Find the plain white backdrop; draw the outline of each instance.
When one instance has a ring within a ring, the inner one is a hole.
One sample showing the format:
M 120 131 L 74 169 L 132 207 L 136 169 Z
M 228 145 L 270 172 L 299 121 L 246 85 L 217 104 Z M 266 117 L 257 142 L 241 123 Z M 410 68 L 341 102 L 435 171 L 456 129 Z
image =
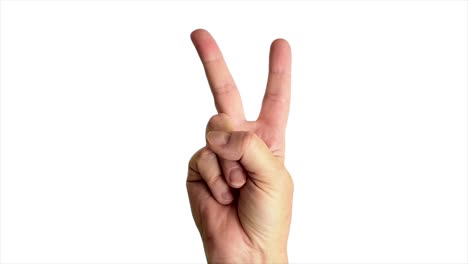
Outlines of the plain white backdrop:
M 464 263 L 468 261 L 467 184 L 467 1 L 172 1 L 0 1 L 1 154 L 0 263 L 205 263 L 202 245 L 190 212 L 185 186 L 188 160 L 193 153 L 204 145 L 204 126 L 215 110 L 203 69 L 189 36 L 193 29 L 205 28 L 215 37 L 239 87 L 248 119 L 257 117 L 266 83 L 269 45 L 276 38 L 285 38 L 291 43 L 293 58 L 292 101 L 287 137 L 286 163 L 295 181 L 295 196 L 289 247 L 290 263 Z

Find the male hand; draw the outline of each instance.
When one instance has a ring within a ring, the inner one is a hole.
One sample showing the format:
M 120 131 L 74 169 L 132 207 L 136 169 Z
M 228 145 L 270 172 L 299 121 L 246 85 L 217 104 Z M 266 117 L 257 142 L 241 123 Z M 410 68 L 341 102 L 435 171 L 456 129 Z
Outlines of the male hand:
M 208 262 L 227 262 L 250 263 L 255 262 L 282 263 L 287 262 L 287 244 L 291 215 L 293 184 L 291 177 L 284 166 L 285 144 L 285 131 L 289 109 L 290 94 L 291 54 L 289 44 L 280 38 L 271 44 L 269 72 L 267 86 L 260 114 L 256 121 L 246 121 L 239 93 L 216 43 L 207 31 L 199 29 L 192 32 L 191 37 L 203 64 L 214 99 L 219 114 L 211 118 L 207 127 L 207 146 L 199 150 L 190 160 L 187 182 L 187 186 L 193 217 L 202 237 Z

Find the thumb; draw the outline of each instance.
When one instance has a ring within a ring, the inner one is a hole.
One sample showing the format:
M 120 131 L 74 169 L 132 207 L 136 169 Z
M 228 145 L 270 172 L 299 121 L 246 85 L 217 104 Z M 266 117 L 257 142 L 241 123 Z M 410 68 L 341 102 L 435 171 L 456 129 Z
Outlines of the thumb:
M 267 182 L 272 182 L 271 175 L 276 175 L 283 167 L 282 162 L 276 157 L 272 153 L 267 146 L 255 133 L 248 131 L 234 131 L 230 132 L 216 131 L 212 131 L 207 134 L 208 147 L 220 157 L 227 160 L 239 161 L 247 171 L 250 177 L 256 179 Z

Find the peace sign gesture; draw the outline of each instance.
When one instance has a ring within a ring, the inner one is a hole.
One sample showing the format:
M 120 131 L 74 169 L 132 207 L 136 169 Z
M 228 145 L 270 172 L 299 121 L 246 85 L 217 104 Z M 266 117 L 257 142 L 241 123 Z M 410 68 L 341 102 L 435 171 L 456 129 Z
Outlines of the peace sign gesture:
M 292 179 L 284 166 L 285 148 L 285 132 L 290 104 L 291 70 L 291 52 L 288 42 L 282 39 L 275 40 L 271 45 L 268 81 L 259 116 L 254 122 L 245 119 L 241 97 L 217 44 L 207 30 L 199 29 L 192 32 L 191 38 L 202 62 L 214 100 L 218 115 L 213 116 L 208 123 L 206 131 L 207 145 L 198 151 L 190 160 L 187 185 L 193 216 L 202 237 L 209 262 L 214 261 L 230 262 L 287 261 L 287 242 L 291 213 L 293 186 Z
M 256 121 L 247 121 L 245 118 L 240 94 L 224 60 L 223 56 L 216 42 L 207 31 L 199 29 L 193 32 L 191 36 L 196 49 L 203 64 L 210 88 L 213 95 L 216 108 L 219 113 L 226 113 L 233 121 L 234 125 L 233 130 L 243 130 L 255 132 L 268 146 L 274 155 L 284 159 L 285 151 L 285 132 L 289 111 L 291 87 L 291 52 L 288 42 L 282 39 L 278 39 L 273 42 L 271 46 L 268 79 L 260 113 Z M 244 184 L 246 175 L 239 167 L 238 163 L 233 163 L 222 160 L 221 163 L 223 170 L 231 187 L 238 188 Z M 214 129 L 208 125 L 207 132 Z

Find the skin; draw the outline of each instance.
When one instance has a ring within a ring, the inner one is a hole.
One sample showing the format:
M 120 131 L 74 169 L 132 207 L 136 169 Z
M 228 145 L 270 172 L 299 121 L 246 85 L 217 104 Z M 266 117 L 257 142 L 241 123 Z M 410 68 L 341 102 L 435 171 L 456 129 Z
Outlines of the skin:
M 193 155 L 190 160 L 187 181 L 187 188 L 193 217 L 202 238 L 208 263 L 287 263 L 287 241 L 290 227 L 293 192 L 293 180 L 284 165 L 285 153 L 285 133 L 289 110 L 291 82 L 291 48 L 285 39 L 277 39 L 272 42 L 270 49 L 268 81 L 259 116 L 256 121 L 246 121 L 240 95 L 216 42 L 206 30 L 198 29 L 191 33 L 191 38 L 203 65 L 218 113 L 209 120 L 206 129 L 207 144 Z

